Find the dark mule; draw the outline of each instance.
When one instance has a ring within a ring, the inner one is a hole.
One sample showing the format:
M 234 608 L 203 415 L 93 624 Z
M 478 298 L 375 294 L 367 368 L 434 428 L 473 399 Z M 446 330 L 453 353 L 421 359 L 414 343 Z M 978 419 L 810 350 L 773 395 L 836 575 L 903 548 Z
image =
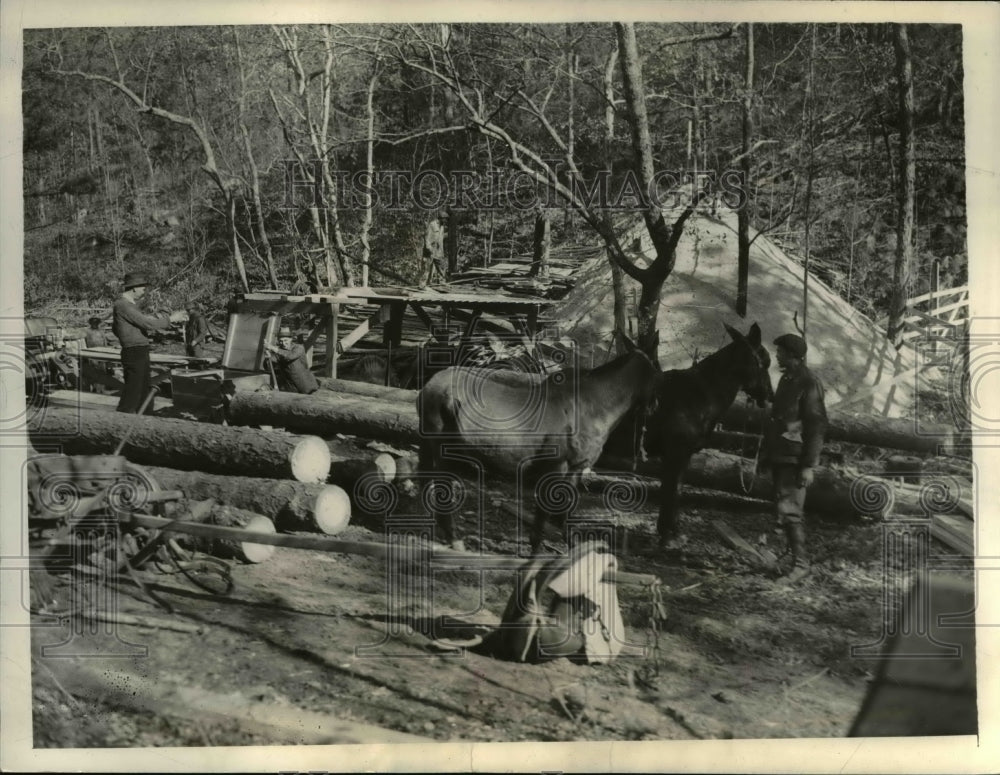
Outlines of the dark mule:
M 460 458 L 480 463 L 486 471 L 535 487 L 535 519 L 531 535 L 531 549 L 537 551 L 547 520 L 574 498 L 561 487 L 579 487 L 581 473 L 595 463 L 611 431 L 632 407 L 645 407 L 654 394 L 660 371 L 647 355 L 633 347 L 628 353 L 592 371 L 577 374 L 572 368 L 546 376 L 473 367 L 451 367 L 433 376 L 419 393 L 417 401 L 421 432 L 420 467 L 425 476 L 444 469 L 461 470 Z M 451 513 L 433 511 L 442 541 L 458 546 Z
M 688 369 L 665 371 L 662 376 L 655 409 L 647 421 L 644 441 L 647 454 L 661 458 L 661 478 L 660 511 L 657 528 L 661 546 L 679 536 L 678 492 L 681 478 L 693 454 L 705 448 L 714 429 L 741 389 L 762 407 L 774 397 L 769 373 L 770 357 L 766 349 L 761 346 L 761 330 L 755 322 L 746 336 L 730 326 L 725 327 L 733 341 Z

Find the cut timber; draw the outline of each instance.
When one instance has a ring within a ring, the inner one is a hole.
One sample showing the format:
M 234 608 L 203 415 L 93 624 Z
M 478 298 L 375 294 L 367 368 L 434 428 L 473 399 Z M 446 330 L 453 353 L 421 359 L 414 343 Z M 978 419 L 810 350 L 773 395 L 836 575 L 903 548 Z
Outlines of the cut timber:
M 304 482 L 324 482 L 329 474 L 331 460 L 329 449 L 323 440 L 315 436 L 304 436 L 180 420 L 111 412 L 80 412 L 49 407 L 43 412 L 38 426 L 30 431 L 37 444 L 59 441 L 64 452 L 72 454 L 111 453 L 128 433 L 128 442 L 121 453 L 130 461 L 142 464 L 166 464 L 174 468 L 218 473 L 293 479 Z
M 877 416 L 857 415 L 833 409 L 828 412 L 829 423 L 826 436 L 830 441 L 843 441 L 857 444 L 919 452 L 936 453 L 941 449 L 948 451 L 954 449 L 956 432 L 954 427 L 944 424 L 933 424 L 919 423 L 920 434 L 916 432 L 916 421 L 909 419 L 891 419 Z M 723 421 L 726 426 L 734 429 L 760 432 L 767 414 L 765 410 L 736 401 L 724 416 Z
M 396 475 L 396 460 L 392 455 L 382 452 L 360 449 L 349 443 L 330 438 L 327 442 L 331 455 L 331 466 L 327 482 L 338 485 L 351 492 L 363 478 L 368 477 L 381 482 L 392 482 Z
M 834 517 L 849 518 L 859 513 L 877 515 L 890 512 L 908 516 L 922 516 L 929 513 L 920 499 L 924 488 L 895 482 L 870 474 L 852 474 L 823 467 L 815 467 L 815 482 L 808 490 L 805 510 Z M 683 478 L 684 483 L 770 500 L 772 484 L 769 475 L 755 475 L 753 461 L 737 456 L 712 450 L 703 450 L 693 456 Z M 925 482 L 926 494 L 935 499 L 946 499 L 953 506 L 946 510 L 973 517 L 971 489 L 956 476 L 929 479 Z M 659 477 L 659 460 L 638 462 L 635 473 L 651 477 Z M 600 464 L 602 468 L 624 471 L 630 471 L 631 461 L 602 457 Z M 934 492 L 939 486 L 948 491 Z
M 238 527 L 251 532 L 275 534 L 276 530 L 272 520 L 263 515 L 226 505 L 218 505 L 213 508 L 207 523 L 227 527 Z M 268 559 L 275 550 L 274 546 L 224 538 L 208 539 L 208 545 L 204 550 L 216 556 L 227 558 L 235 558 L 248 563 L 261 563 Z
M 260 542 L 270 545 L 334 553 L 353 554 L 383 559 L 396 555 L 395 559 L 405 564 L 415 563 L 425 568 L 448 570 L 505 571 L 526 566 L 531 560 L 511 556 L 482 554 L 460 551 L 424 542 L 392 544 L 363 541 L 349 541 L 320 536 L 282 535 L 260 534 Z M 133 524 L 143 527 L 200 536 L 247 539 L 245 531 L 235 528 L 174 521 L 149 515 L 137 514 L 132 517 Z M 609 583 L 646 585 L 655 585 L 661 583 L 656 576 L 615 570 L 605 572 L 601 579 Z
M 351 396 L 322 391 L 309 395 L 272 391 L 258 393 L 238 392 L 232 397 L 228 409 L 229 421 L 236 425 L 269 425 L 283 427 L 291 431 L 314 433 L 326 437 L 342 434 L 350 434 L 393 442 L 417 440 L 419 425 L 415 406 L 405 407 L 401 404 L 362 396 Z
M 280 531 L 300 530 L 335 535 L 347 527 L 351 517 L 350 498 L 343 488 L 335 485 L 309 484 L 291 481 L 205 474 L 198 472 L 186 472 L 151 466 L 145 469 L 162 485 L 183 490 L 190 498 L 213 498 L 221 503 L 262 514 L 272 519 Z
M 394 401 L 415 407 L 416 397 L 419 391 L 385 386 L 364 382 L 333 378 L 319 378 L 319 384 L 322 389 L 333 392 L 372 397 L 388 401 Z

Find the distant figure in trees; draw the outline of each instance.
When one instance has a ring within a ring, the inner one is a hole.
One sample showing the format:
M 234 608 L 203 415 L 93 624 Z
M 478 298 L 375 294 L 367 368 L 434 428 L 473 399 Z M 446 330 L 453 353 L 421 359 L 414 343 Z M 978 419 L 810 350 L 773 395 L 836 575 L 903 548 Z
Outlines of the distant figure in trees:
M 107 333 L 101 327 L 103 320 L 99 317 L 92 317 L 88 319 L 88 329 L 85 336 L 85 344 L 87 348 L 103 347 L 109 344 Z
M 188 316 L 184 329 L 184 337 L 186 354 L 191 357 L 204 358 L 204 344 L 209 334 L 209 329 L 207 321 L 196 302 L 190 300 L 186 305 Z
M 775 339 L 776 357 L 782 376 L 775 391 L 771 412 L 765 430 L 761 460 L 771 468 L 776 515 L 779 528 L 783 529 L 794 565 L 782 578 L 785 583 L 797 583 L 811 572 L 806 551 L 803 515 L 806 491 L 813 481 L 813 470 L 819 460 L 827 425 L 827 417 L 822 383 L 805 365 L 807 346 L 803 338 L 794 334 L 785 334 Z
M 442 282 L 446 282 L 448 278 L 444 248 L 445 238 L 445 229 L 439 217 L 434 216 L 427 222 L 422 255 L 427 269 L 425 285 L 431 284 L 436 273 Z
M 123 294 L 113 304 L 113 320 L 112 331 L 121 344 L 121 360 L 124 377 L 124 388 L 117 408 L 118 412 L 137 413 L 151 390 L 150 359 L 150 341 L 148 337 L 150 331 L 169 329 L 171 321 L 170 316 L 153 317 L 145 314 L 138 308 L 138 302 L 144 297 L 149 282 L 143 273 L 129 273 L 123 279 Z
M 303 345 L 294 342 L 291 329 L 283 325 L 278 332 L 277 345 L 266 343 L 265 347 L 285 382 L 290 385 L 296 391 L 303 394 L 311 394 L 317 391 L 319 387 L 318 381 L 306 365 L 305 352 Z

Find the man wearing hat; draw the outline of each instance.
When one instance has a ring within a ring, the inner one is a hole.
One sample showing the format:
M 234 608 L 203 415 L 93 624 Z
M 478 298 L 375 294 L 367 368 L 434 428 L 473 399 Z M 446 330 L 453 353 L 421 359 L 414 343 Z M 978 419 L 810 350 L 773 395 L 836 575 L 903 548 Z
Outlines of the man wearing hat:
M 147 333 L 151 330 L 164 330 L 170 327 L 170 319 L 166 317 L 154 317 L 147 315 L 140 310 L 137 303 L 145 294 L 149 282 L 143 273 L 127 273 L 124 279 L 122 296 L 114 302 L 112 331 L 121 344 L 121 358 L 124 376 L 124 388 L 116 411 L 128 413 L 137 413 L 151 390 L 150 361 L 150 344 Z
M 278 346 L 270 343 L 265 344 L 265 348 L 272 354 L 273 359 L 287 382 L 299 393 L 310 394 L 318 391 L 319 385 L 315 376 L 306 365 L 304 347 L 300 344 L 294 342 L 291 328 L 282 325 L 277 336 Z
M 186 354 L 191 357 L 204 358 L 204 353 L 203 345 L 209 333 L 208 324 L 197 303 L 189 300 L 186 305 L 188 316 L 184 329 L 184 337 Z
M 773 341 L 777 347 L 776 358 L 782 376 L 775 390 L 771 412 L 765 430 L 762 454 L 762 461 L 771 468 L 778 527 L 783 528 L 794 565 L 782 578 L 787 583 L 796 583 L 809 574 L 809 563 L 806 551 L 803 512 L 807 488 L 811 485 L 823 444 L 827 421 L 822 382 L 805 366 L 807 346 L 803 338 L 794 334 L 784 334 Z

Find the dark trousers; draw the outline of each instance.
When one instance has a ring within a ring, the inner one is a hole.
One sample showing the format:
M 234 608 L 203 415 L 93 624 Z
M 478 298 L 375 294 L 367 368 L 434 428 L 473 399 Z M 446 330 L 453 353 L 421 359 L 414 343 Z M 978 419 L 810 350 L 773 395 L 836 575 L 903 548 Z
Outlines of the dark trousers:
M 121 359 L 124 375 L 124 388 L 117 408 L 117 412 L 137 413 L 151 389 L 150 362 L 150 349 L 148 345 L 123 347 L 121 351 Z
M 773 465 L 772 471 L 773 481 L 773 495 L 778 526 L 801 524 L 803 520 L 803 512 L 806 495 L 806 489 L 798 485 L 799 469 L 797 465 L 779 463 Z

